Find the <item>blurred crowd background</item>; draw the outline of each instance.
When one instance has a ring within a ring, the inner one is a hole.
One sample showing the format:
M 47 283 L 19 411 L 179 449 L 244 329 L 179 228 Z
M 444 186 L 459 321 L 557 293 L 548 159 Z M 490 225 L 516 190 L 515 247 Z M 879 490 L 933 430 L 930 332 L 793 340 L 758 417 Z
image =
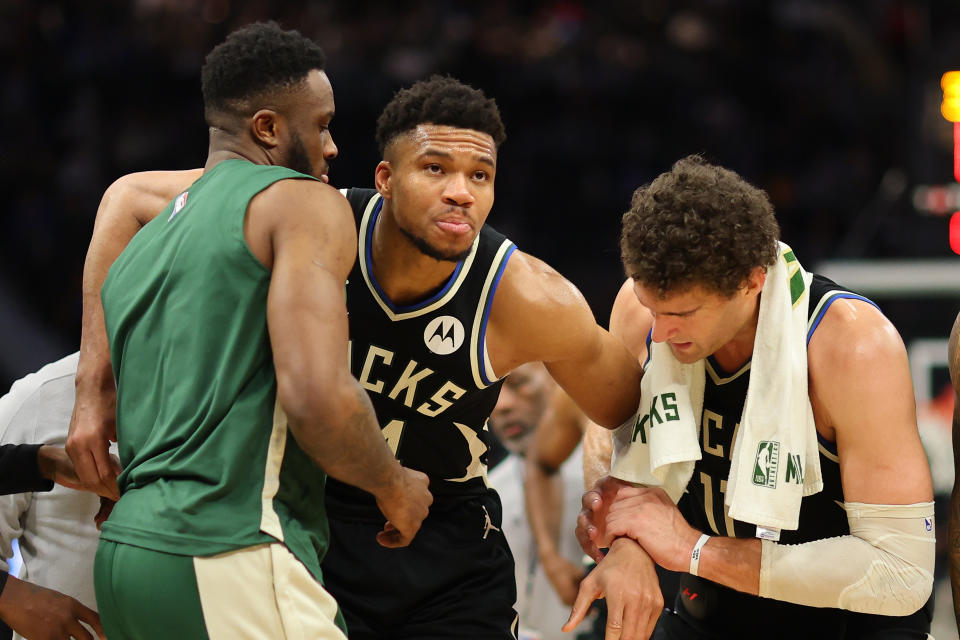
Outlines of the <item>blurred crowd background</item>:
M 688 153 L 697 153 L 737 171 L 770 193 L 786 239 L 809 269 L 834 260 L 939 260 L 949 269 L 957 269 L 956 292 L 876 295 L 915 353 L 927 353 L 919 367 L 930 384 L 919 409 L 942 494 L 953 484 L 948 427 L 953 395 L 946 391 L 945 340 L 960 303 L 960 260 L 948 246 L 948 218 L 960 208 L 960 188 L 953 179 L 953 127 L 940 115 L 940 76 L 960 66 L 960 3 L 955 0 L 575 0 L 515 2 L 269 0 L 0 0 L 0 118 L 0 177 L 5 186 L 0 216 L 0 391 L 17 378 L 75 349 L 79 343 L 82 265 L 100 197 L 111 181 L 131 171 L 201 167 L 207 149 L 198 75 L 206 53 L 232 30 L 252 21 L 270 19 L 315 38 L 327 51 L 338 110 L 332 130 L 341 152 L 330 174 L 335 186 L 370 186 L 378 156 L 373 136 L 376 116 L 395 90 L 434 73 L 449 73 L 497 98 L 509 135 L 500 153 L 496 203 L 489 221 L 528 252 L 546 260 L 582 289 L 603 325 L 622 277 L 617 245 L 619 221 L 633 191 Z
M 314 37 L 328 53 L 338 112 L 332 131 L 341 150 L 330 177 L 337 186 L 370 186 L 378 157 L 373 137 L 376 115 L 396 89 L 435 72 L 452 74 L 497 98 L 507 126 L 491 223 L 529 252 L 548 261 L 582 288 L 603 324 L 622 276 L 617 249 L 618 223 L 633 190 L 693 151 L 734 169 L 771 193 L 786 239 L 809 267 L 828 257 L 950 257 L 946 218 L 913 206 L 916 187 L 952 183 L 952 128 L 939 114 L 941 73 L 960 66 L 960 4 L 953 0 L 862 0 L 842 2 L 807 0 L 628 0 L 513 2 L 237 0 L 0 0 L 0 55 L 4 61 L 0 89 L 0 174 L 6 187 L 0 219 L 0 386 L 76 347 L 79 339 L 81 269 L 99 198 L 111 181 L 131 171 L 199 167 L 207 151 L 198 73 L 206 53 L 232 30 L 253 20 L 272 19 Z

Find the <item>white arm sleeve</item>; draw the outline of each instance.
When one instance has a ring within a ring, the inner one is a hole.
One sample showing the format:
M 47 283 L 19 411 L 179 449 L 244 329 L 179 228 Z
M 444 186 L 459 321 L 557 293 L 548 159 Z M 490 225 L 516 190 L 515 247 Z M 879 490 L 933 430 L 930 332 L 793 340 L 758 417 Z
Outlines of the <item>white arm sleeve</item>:
M 933 502 L 908 505 L 887 505 L 845 503 L 851 535 L 824 539 L 797 545 L 784 545 L 762 540 L 759 596 L 815 607 L 833 607 L 864 613 L 888 615 L 909 615 L 920 609 L 929 597 L 932 589 L 935 547 Z

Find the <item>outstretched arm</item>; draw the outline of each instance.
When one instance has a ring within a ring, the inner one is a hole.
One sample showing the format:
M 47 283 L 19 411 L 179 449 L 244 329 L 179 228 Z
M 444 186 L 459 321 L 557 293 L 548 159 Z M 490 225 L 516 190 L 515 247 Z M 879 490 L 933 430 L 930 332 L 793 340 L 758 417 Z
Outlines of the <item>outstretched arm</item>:
M 607 506 L 603 497 L 610 494 L 611 488 L 620 482 L 608 478 L 613 448 L 610 431 L 592 423 L 587 425 L 584 437 L 584 480 L 587 493 L 584 497 L 584 509 L 578 521 L 577 536 L 585 552 L 593 557 L 598 557 L 597 536 L 603 527 Z M 623 341 L 626 348 L 638 363 L 644 363 L 647 356 L 646 340 L 653 323 L 651 312 L 640 304 L 634 292 L 632 279 L 627 278 L 621 286 L 612 308 L 609 327 L 611 334 Z
M 590 419 L 607 428 L 615 428 L 631 417 L 639 404 L 640 366 L 621 341 L 597 325 L 592 313 L 581 293 L 568 281 L 542 261 L 518 251 L 510 259 L 496 293 L 487 334 L 487 345 L 495 371 L 505 373 L 526 362 L 541 361 L 556 380 Z
M 368 396 L 351 375 L 348 363 L 348 328 L 344 284 L 355 259 L 356 235 L 353 216 L 345 199 L 334 189 L 313 181 L 282 180 L 252 199 L 245 228 L 251 249 L 272 271 L 267 303 L 267 319 L 276 372 L 278 401 L 286 413 L 291 432 L 303 450 L 331 476 L 372 493 L 388 521 L 387 529 L 377 536 L 383 546 L 402 546 L 408 544 L 419 528 L 431 501 L 426 474 L 402 468 L 385 442 Z
M 525 499 L 529 524 L 535 540 L 540 562 L 559 597 L 567 605 L 572 605 L 576 596 L 578 586 L 584 574 L 583 567 L 570 561 L 561 554 L 558 547 L 562 535 L 572 536 L 572 531 L 562 531 L 562 511 L 569 506 L 563 502 L 563 482 L 559 469 L 580 443 L 586 418 L 562 389 L 555 389 L 550 399 L 550 403 L 534 432 L 533 439 L 526 456 Z
M 955 394 L 952 430 L 953 448 L 956 475 L 950 503 L 948 530 L 948 551 L 950 566 L 950 574 L 953 593 L 955 614 L 958 626 L 960 629 L 960 314 L 958 314 L 952 329 L 949 341 L 949 363 L 950 375 Z
M 109 268 L 140 228 L 155 217 L 172 199 L 196 180 L 202 172 L 198 169 L 189 171 L 136 173 L 121 177 L 107 189 L 99 206 L 91 242 L 86 256 L 82 286 L 83 305 L 80 356 L 76 380 L 77 394 L 67 442 L 67 450 L 75 464 L 78 475 L 85 488 L 115 499 L 119 497 L 115 479 L 119 470 L 109 455 L 109 441 L 116 440 L 115 425 L 115 387 L 106 334 L 100 292 Z

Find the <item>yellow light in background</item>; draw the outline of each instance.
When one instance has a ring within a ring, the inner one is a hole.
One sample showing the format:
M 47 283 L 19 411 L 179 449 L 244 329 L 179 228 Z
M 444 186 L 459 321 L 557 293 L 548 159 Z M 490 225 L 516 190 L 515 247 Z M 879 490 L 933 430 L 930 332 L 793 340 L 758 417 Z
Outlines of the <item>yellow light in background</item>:
M 944 95 L 941 107 L 941 113 L 948 121 L 956 123 L 960 121 L 960 71 L 950 71 L 943 74 L 941 81 L 941 85 Z

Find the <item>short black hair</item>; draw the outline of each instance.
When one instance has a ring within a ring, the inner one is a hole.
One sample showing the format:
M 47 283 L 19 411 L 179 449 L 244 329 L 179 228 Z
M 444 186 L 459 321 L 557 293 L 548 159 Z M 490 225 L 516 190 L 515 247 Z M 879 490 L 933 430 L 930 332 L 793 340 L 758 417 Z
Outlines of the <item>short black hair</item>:
M 260 106 L 253 103 L 254 99 L 276 89 L 288 89 L 304 80 L 311 70 L 324 70 L 327 58 L 318 44 L 294 30 L 283 30 L 275 21 L 250 24 L 232 33 L 208 54 L 201 72 L 201 79 L 206 121 L 213 126 L 217 114 L 240 116 L 250 115 Z
M 507 137 L 495 99 L 485 97 L 484 93 L 449 76 L 435 75 L 396 93 L 380 115 L 377 122 L 376 138 L 381 154 L 393 139 L 423 124 L 443 125 L 479 131 L 491 136 L 498 148 Z

